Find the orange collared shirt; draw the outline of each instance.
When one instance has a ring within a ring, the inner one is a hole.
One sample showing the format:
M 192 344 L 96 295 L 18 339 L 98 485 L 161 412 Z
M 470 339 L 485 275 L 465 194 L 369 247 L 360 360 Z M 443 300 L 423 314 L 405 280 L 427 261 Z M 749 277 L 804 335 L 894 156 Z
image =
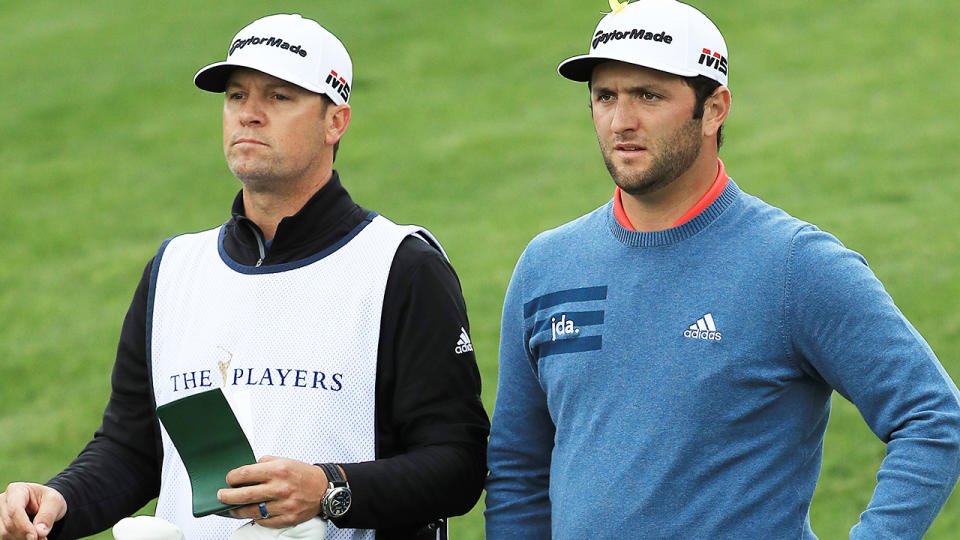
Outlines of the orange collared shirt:
M 726 175 L 724 163 L 718 157 L 719 169 L 718 174 L 708 191 L 688 210 L 675 222 L 671 226 L 671 228 L 680 226 L 698 215 L 712 203 L 722 192 L 728 183 L 729 177 Z M 614 215 L 620 225 L 627 229 L 632 231 L 636 230 L 632 224 L 624 211 L 621 199 L 621 189 L 616 186 L 614 197 Z

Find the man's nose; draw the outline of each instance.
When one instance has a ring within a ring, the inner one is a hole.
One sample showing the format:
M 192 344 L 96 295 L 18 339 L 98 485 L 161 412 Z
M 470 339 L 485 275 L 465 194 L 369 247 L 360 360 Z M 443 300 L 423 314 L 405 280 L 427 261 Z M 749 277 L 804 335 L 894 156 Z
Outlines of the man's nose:
M 264 124 L 266 119 L 263 108 L 262 103 L 258 100 L 254 98 L 249 98 L 244 102 L 240 111 L 239 118 L 240 121 L 243 126 L 260 125 Z
M 628 131 L 635 131 L 638 127 L 638 116 L 632 104 L 627 100 L 618 100 L 611 119 L 611 130 L 615 133 L 622 133 Z

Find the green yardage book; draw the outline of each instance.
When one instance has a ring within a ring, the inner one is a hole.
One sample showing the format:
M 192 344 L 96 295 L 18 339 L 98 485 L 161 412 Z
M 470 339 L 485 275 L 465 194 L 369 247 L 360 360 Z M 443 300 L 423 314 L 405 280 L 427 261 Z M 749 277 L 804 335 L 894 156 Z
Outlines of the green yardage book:
M 158 415 L 181 457 L 189 476 L 192 490 L 192 509 L 194 517 L 201 517 L 212 514 L 228 515 L 228 511 L 238 506 L 224 504 L 216 497 L 219 489 L 233 487 L 226 483 L 225 477 L 230 470 L 256 461 L 251 447 L 236 417 L 219 388 L 189 396 L 166 404 L 157 408 Z

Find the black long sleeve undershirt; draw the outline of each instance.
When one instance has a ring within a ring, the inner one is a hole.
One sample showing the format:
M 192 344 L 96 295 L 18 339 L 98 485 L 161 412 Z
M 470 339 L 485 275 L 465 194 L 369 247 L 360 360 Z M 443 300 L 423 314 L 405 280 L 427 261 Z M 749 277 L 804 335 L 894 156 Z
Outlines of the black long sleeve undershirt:
M 336 522 L 339 527 L 377 529 L 377 539 L 416 538 L 415 531 L 438 518 L 466 513 L 478 500 L 486 472 L 486 441 L 490 423 L 480 400 L 480 378 L 473 352 L 454 352 L 461 327 L 469 329 L 464 300 L 456 273 L 440 252 L 419 238 L 408 237 L 397 250 L 387 281 L 381 321 L 376 390 L 376 460 L 343 465 L 355 497 L 351 513 Z M 61 491 L 68 503 L 68 513 L 56 526 L 51 539 L 79 538 L 104 530 L 159 495 L 162 449 L 146 359 L 146 318 L 151 260 L 146 266 L 123 324 L 112 379 L 112 392 L 99 430 L 77 459 L 47 484 Z M 283 219 L 262 263 L 269 266 L 299 260 L 327 249 L 355 228 L 369 213 L 351 200 L 336 174 L 296 215 Z M 240 264 L 254 265 L 260 258 L 255 229 L 243 217 L 240 195 L 234 203 L 234 218 L 226 224 L 223 247 Z

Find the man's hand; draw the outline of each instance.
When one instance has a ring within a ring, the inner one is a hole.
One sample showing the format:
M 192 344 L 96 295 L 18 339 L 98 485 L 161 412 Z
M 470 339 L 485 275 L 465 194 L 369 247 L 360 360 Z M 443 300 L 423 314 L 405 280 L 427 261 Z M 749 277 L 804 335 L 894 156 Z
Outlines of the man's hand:
M 52 529 L 54 523 L 66 514 L 67 504 L 61 493 L 54 489 L 43 485 L 31 483 L 11 483 L 5 492 L 0 494 L 0 537 L 4 540 L 45 540 Z
M 239 504 L 246 505 L 231 511 L 234 517 L 254 519 L 261 526 L 275 528 L 291 526 L 304 522 L 320 514 L 322 498 L 328 488 L 328 481 L 321 467 L 290 459 L 264 456 L 258 463 L 237 468 L 228 473 L 225 480 L 232 486 L 255 483 L 255 485 L 219 490 L 218 499 L 227 504 Z M 270 518 L 262 518 L 259 505 L 264 502 Z

